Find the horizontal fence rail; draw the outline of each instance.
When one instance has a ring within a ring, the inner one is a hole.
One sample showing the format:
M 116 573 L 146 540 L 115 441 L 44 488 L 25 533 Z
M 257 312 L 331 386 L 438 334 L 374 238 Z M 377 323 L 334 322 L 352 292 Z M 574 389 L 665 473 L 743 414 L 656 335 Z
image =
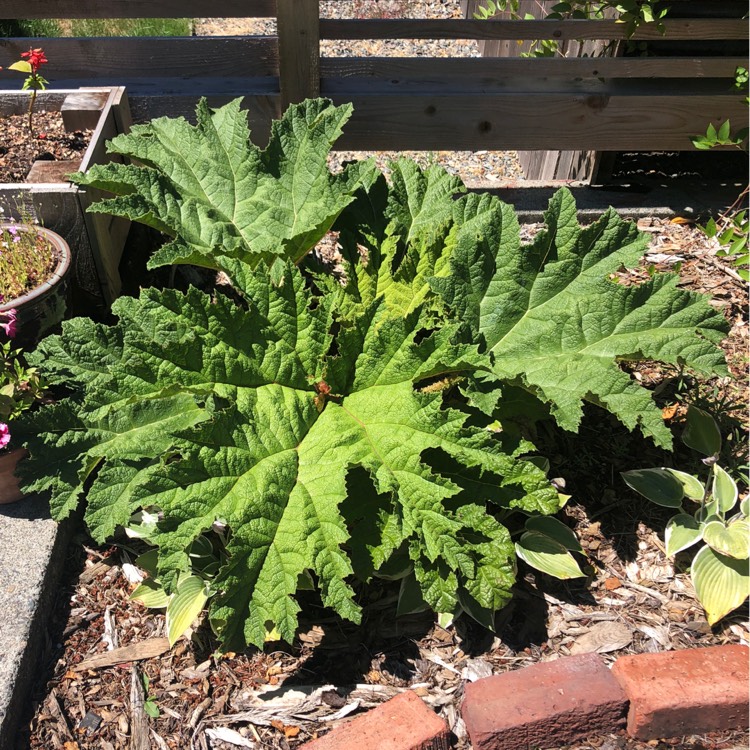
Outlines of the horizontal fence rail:
M 320 19 L 320 37 L 326 39 L 466 39 L 485 40 L 500 39 L 523 40 L 548 39 L 561 41 L 574 39 L 659 40 L 664 38 L 684 40 L 705 40 L 746 39 L 748 34 L 747 20 L 720 19 L 664 19 L 662 32 L 655 24 L 640 25 L 630 36 L 626 24 L 611 20 L 567 20 L 563 21 L 541 20 L 509 20 L 505 21 L 390 19 L 356 20 Z
M 276 17 L 278 35 L 237 37 L 0 39 L 0 66 L 6 66 L 30 46 L 43 46 L 51 62 L 46 68 L 53 87 L 84 85 L 125 85 L 136 122 L 162 115 L 192 116 L 198 98 L 205 95 L 213 106 L 244 96 L 255 140 L 265 141 L 272 121 L 289 103 L 323 94 L 337 103 L 353 102 L 355 111 L 336 147 L 342 149 L 477 150 L 481 149 L 639 151 L 693 149 L 690 138 L 730 118 L 735 130 L 747 122 L 747 106 L 734 84 L 735 68 L 747 65 L 748 23 L 741 17 L 747 6 L 734 0 L 673 0 L 662 32 L 654 23 L 638 27 L 633 38 L 659 49 L 657 57 L 520 58 L 328 57 L 320 55 L 320 39 L 357 40 L 382 38 L 517 40 L 621 40 L 627 37 L 626 25 L 610 20 L 523 21 L 431 20 L 343 20 L 320 18 L 318 0 L 53 0 L 0 0 L 0 18 Z M 673 42 L 690 51 L 679 56 L 668 51 Z M 2 74 L 8 86 L 20 85 L 21 79 Z

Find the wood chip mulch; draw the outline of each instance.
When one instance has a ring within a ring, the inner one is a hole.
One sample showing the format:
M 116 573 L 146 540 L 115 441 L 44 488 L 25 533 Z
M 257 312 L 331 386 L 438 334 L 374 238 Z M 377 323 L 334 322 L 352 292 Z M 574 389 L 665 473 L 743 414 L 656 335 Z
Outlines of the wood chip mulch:
M 619 480 L 619 470 L 669 464 L 690 470 L 693 458 L 685 448 L 669 455 L 627 431 L 607 415 L 592 409 L 584 418 L 579 435 L 541 430 L 536 441 L 573 497 L 566 508 L 567 523 L 577 531 L 592 568 L 587 582 L 559 582 L 521 566 L 513 602 L 498 614 L 494 634 L 463 618 L 443 629 L 427 614 L 395 619 L 396 588 L 382 581 L 363 590 L 364 622 L 358 627 L 339 620 L 310 595 L 302 600 L 304 618 L 294 645 L 268 644 L 265 650 L 216 656 L 216 644 L 204 622 L 171 650 L 166 645 L 164 615 L 127 601 L 139 574 L 131 563 L 134 553 L 121 547 L 96 548 L 81 540 L 71 548 L 66 587 L 62 589 L 48 639 L 46 672 L 37 687 L 17 749 L 110 750 L 122 748 L 245 748 L 289 750 L 407 688 L 413 690 L 450 723 L 456 750 L 470 748 L 459 712 L 465 681 L 573 654 L 597 650 L 608 663 L 621 655 L 733 643 L 750 644 L 750 624 L 744 607 L 711 629 L 695 596 L 683 559 L 668 560 L 663 545 L 663 527 L 669 515 L 631 494 Z M 738 454 L 747 455 L 747 356 L 748 346 L 747 287 L 716 255 L 716 247 L 692 226 L 659 220 L 641 220 L 641 228 L 652 236 L 651 248 L 641 268 L 627 274 L 624 282 L 644 280 L 650 271 L 679 268 L 683 287 L 710 293 L 733 327 L 725 348 L 734 377 L 700 385 L 678 372 L 644 363 L 633 374 L 656 391 L 678 435 L 686 401 L 703 400 L 708 407 L 725 404 L 721 419 L 739 425 L 734 434 Z M 565 750 L 640 750 L 676 748 L 726 750 L 747 747 L 748 733 L 737 732 L 641 743 L 621 734 L 596 737 Z M 145 705 L 159 710 L 156 719 L 146 714 Z M 524 227 L 528 236 L 539 227 Z

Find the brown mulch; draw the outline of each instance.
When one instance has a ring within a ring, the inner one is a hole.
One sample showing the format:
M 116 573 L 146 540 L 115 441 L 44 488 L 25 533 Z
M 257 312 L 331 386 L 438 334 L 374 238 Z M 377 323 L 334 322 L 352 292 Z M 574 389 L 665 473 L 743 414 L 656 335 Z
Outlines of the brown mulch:
M 428 614 L 394 618 L 397 587 L 382 581 L 362 590 L 363 624 L 356 627 L 330 614 L 312 594 L 301 594 L 304 617 L 294 645 L 268 644 L 265 650 L 216 656 L 214 640 L 204 622 L 171 650 L 166 649 L 164 616 L 127 600 L 139 573 L 131 566 L 132 550 L 72 546 L 67 587 L 62 590 L 49 636 L 46 674 L 39 684 L 17 748 L 105 750 L 124 748 L 259 748 L 289 750 L 405 689 L 412 689 L 451 724 L 456 750 L 470 748 L 459 713 L 465 681 L 595 649 L 609 663 L 621 655 L 750 642 L 750 624 L 744 607 L 710 628 L 685 570 L 687 558 L 667 559 L 662 540 L 667 514 L 627 491 L 617 473 L 628 468 L 670 464 L 691 470 L 695 459 L 676 442 L 676 454 L 662 452 L 595 409 L 585 416 L 579 435 L 541 430 L 536 441 L 573 497 L 563 513 L 577 531 L 592 570 L 587 581 L 558 582 L 521 565 L 513 601 L 498 614 L 494 634 L 463 618 L 444 629 Z M 679 270 L 684 287 L 710 293 L 733 327 L 724 347 L 734 378 L 697 384 L 683 373 L 645 363 L 633 375 L 658 393 L 660 402 L 678 434 L 687 401 L 718 410 L 725 436 L 732 433 L 737 454 L 746 456 L 747 353 L 748 349 L 747 286 L 716 255 L 716 246 L 692 226 L 657 220 L 642 220 L 639 225 L 653 237 L 645 263 L 623 281 L 643 281 L 651 271 Z M 621 732 L 570 746 L 567 750 L 646 750 L 657 749 L 726 750 L 748 746 L 747 732 L 732 732 L 648 742 L 633 741 Z M 100 667 L 93 659 L 114 661 L 124 646 L 126 662 Z M 146 715 L 143 702 L 150 697 L 160 714 L 156 719 Z
M 58 111 L 49 112 L 41 110 L 33 113 L 33 138 L 29 131 L 27 115 L 16 115 L 3 117 L 0 129 L 0 183 L 20 183 L 24 182 L 35 160 L 52 161 L 80 161 L 89 143 L 91 131 L 66 132 L 61 115 Z

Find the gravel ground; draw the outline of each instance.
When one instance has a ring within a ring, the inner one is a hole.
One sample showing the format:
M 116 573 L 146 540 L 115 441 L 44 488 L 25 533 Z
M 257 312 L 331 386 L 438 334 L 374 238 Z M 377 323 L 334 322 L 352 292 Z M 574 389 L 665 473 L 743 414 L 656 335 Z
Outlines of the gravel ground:
M 523 178 L 523 174 L 515 151 L 410 151 L 388 152 L 358 151 L 354 152 L 336 152 L 330 161 L 335 169 L 344 161 L 374 156 L 381 169 L 392 159 L 402 156 L 414 159 L 423 166 L 434 163 L 442 165 L 450 173 L 459 175 L 466 183 Z M 477 41 L 472 40 L 357 40 L 349 42 L 345 40 L 321 40 L 321 55 L 329 57 L 368 56 L 421 57 L 480 57 Z M 463 18 L 459 0 L 433 0 L 429 2 L 409 0 L 339 0 L 321 3 L 321 16 L 328 18 L 384 18 L 397 17 L 430 19 Z M 276 34 L 276 20 L 248 18 L 229 19 L 228 18 L 196 19 L 195 32 L 197 36 L 258 34 Z

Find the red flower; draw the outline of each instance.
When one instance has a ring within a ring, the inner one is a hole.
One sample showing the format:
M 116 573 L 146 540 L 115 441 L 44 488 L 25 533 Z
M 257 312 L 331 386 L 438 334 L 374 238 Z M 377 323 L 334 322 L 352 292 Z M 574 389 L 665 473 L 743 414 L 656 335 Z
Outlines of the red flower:
M 28 52 L 21 53 L 21 58 L 27 58 L 32 68 L 32 73 L 36 74 L 43 63 L 44 64 L 48 62 L 45 56 L 42 48 L 38 48 L 34 49 L 30 48 Z

